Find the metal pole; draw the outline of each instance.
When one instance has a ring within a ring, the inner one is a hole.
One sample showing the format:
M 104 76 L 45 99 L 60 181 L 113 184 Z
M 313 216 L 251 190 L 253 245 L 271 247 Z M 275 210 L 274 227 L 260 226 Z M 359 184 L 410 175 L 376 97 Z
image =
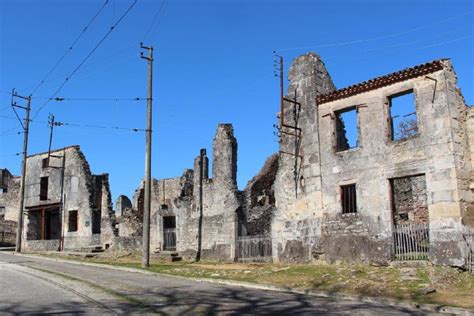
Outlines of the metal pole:
M 142 267 L 146 268 L 149 267 L 150 247 L 150 219 L 151 197 L 151 157 L 152 135 L 152 79 L 153 47 L 145 47 L 141 42 L 140 47 L 148 50 L 148 57 L 143 56 L 143 51 L 141 54 L 141 58 L 148 60 L 148 82 L 147 117 L 146 142 L 145 174 L 144 203 L 143 226 L 143 245 Z
M 60 240 L 59 251 L 63 251 L 64 250 L 64 246 L 65 220 L 65 203 L 66 201 L 64 191 L 65 174 L 66 152 L 67 151 L 63 150 L 62 160 L 61 173 L 61 198 L 60 202 L 61 208 L 61 235 Z M 53 122 L 54 120 L 54 115 L 53 117 Z M 49 165 L 49 161 L 48 159 L 48 163 Z
M 51 113 L 49 117 L 50 129 L 50 137 L 49 141 L 48 158 L 48 166 L 50 166 L 51 147 L 52 145 L 53 131 L 55 123 L 54 119 L 54 115 L 52 114 Z
M 285 124 L 284 115 L 284 82 L 283 75 L 284 77 L 283 68 L 283 57 L 281 56 L 279 57 L 280 63 L 280 108 L 280 128 L 283 128 L 284 122 Z
M 18 217 L 18 223 L 16 241 L 16 252 L 21 252 L 22 233 L 23 227 L 23 211 L 24 207 L 25 185 L 26 171 L 27 153 L 28 141 L 30 116 L 31 96 L 27 96 L 26 116 L 24 134 L 23 152 L 22 169 L 21 181 L 20 192 L 20 203 Z

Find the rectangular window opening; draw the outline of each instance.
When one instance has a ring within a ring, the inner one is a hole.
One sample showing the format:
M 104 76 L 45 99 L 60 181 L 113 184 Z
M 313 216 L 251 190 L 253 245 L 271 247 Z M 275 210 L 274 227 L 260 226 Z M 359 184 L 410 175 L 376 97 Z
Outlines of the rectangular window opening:
M 358 138 L 359 134 L 358 127 L 358 111 L 356 107 L 351 107 L 349 108 L 335 112 L 336 128 L 336 151 L 342 151 L 358 147 Z
M 391 140 L 396 141 L 410 138 L 416 136 L 418 133 L 417 118 L 415 104 L 414 94 L 413 90 L 409 90 L 389 97 L 390 115 Z
M 357 212 L 356 185 L 354 184 L 349 184 L 351 185 L 347 185 L 341 186 L 341 192 L 342 214 L 355 213 Z
M 73 210 L 68 212 L 68 231 L 71 232 L 76 232 L 78 229 L 78 212 L 77 210 Z
M 45 158 L 43 158 L 42 161 L 42 168 L 44 169 L 49 167 L 49 158 L 47 157 Z
M 163 219 L 163 225 L 164 229 L 175 229 L 176 227 L 176 217 L 174 216 L 164 216 Z
M 43 201 L 48 199 L 48 177 L 41 177 L 40 182 L 40 200 Z

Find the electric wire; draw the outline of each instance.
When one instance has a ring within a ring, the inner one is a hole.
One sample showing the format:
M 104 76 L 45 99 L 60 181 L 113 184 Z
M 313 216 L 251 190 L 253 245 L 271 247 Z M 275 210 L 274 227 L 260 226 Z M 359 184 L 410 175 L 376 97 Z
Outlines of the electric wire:
M 24 133 L 24 132 L 19 131 L 17 132 L 6 133 L 0 134 L 0 137 L 11 136 L 16 135 L 20 135 Z
M 58 97 L 50 98 L 52 97 L 35 96 L 31 96 L 32 99 L 42 99 L 50 101 L 59 101 L 57 102 L 64 101 L 113 101 L 117 102 L 122 101 L 146 101 L 149 99 L 145 97 L 138 97 L 120 98 L 106 97 L 102 98 L 94 97 L 82 97 L 78 98 L 74 97 Z M 10 95 L 15 95 L 10 92 L 0 90 L 0 93 L 4 93 Z M 4 110 L 4 109 L 8 109 L 11 107 L 9 106 L 4 107 L 6 108 L 2 108 L 1 107 L 0 112 Z
M 87 128 L 106 129 L 120 130 L 136 132 L 145 132 L 146 130 L 147 129 L 116 126 L 97 125 L 93 124 L 83 124 L 64 122 L 57 122 L 56 121 L 55 126 L 67 126 L 83 128 Z M 50 124 L 49 123 L 48 121 L 41 121 L 30 119 L 30 123 L 46 124 Z M 16 118 L 7 116 L 0 115 L 1 118 L 4 118 L 16 120 Z
M 161 5 L 154 17 L 150 25 L 143 38 L 142 42 L 145 42 L 146 39 L 152 30 L 152 29 L 156 22 L 157 22 L 157 28 L 160 22 L 160 19 L 162 15 L 161 13 L 164 12 L 163 9 L 167 4 L 167 0 L 163 0 Z
M 106 0 L 99 10 L 96 13 L 88 23 L 79 35 L 77 36 L 69 47 L 59 59 L 56 63 L 45 76 L 36 86 L 30 94 L 34 94 L 44 83 L 55 70 L 64 59 L 73 49 L 75 45 L 88 29 L 89 27 L 95 20 L 98 17 L 105 7 L 109 2 L 109 0 Z
M 45 101 L 38 109 L 32 119 L 36 118 L 43 108 L 52 100 L 49 99 L 53 98 L 60 92 L 65 85 L 77 72 L 81 67 L 94 53 L 108 37 L 112 32 L 128 14 L 136 4 L 138 0 L 134 0 L 130 6 L 127 9 L 119 18 L 110 28 L 107 32 L 99 41 L 95 46 L 82 60 L 74 69 L 64 80 L 62 83 L 55 91 L 48 100 Z
M 434 25 L 440 24 L 466 16 L 474 13 L 474 11 L 470 11 L 463 14 L 452 17 L 416 27 L 405 31 L 393 33 L 376 37 L 356 40 L 340 42 L 315 45 L 300 47 L 283 48 L 276 50 L 280 52 L 295 50 L 314 48 L 325 48 L 343 46 L 368 42 L 395 37 L 407 34 L 431 27 Z
M 0 155 L 0 157 L 9 157 L 14 156 L 18 156 L 22 153 L 17 153 L 13 154 L 10 154 Z

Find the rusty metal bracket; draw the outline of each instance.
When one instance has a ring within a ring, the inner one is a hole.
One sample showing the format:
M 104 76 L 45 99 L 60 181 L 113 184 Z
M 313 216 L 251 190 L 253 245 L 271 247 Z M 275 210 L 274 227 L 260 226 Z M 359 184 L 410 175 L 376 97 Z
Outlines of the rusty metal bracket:
M 279 153 L 285 154 L 301 158 L 303 158 L 303 156 L 298 154 L 291 153 L 284 151 L 279 151 Z
M 289 125 L 283 124 L 282 127 L 285 127 L 291 129 L 297 130 L 301 132 L 301 128 Z
M 333 120 L 334 120 L 334 116 L 333 113 L 329 113 L 322 116 L 324 119 L 324 117 L 328 117 L 328 116 Z
M 287 102 L 301 106 L 301 103 L 296 101 L 295 100 L 284 97 L 283 100 Z

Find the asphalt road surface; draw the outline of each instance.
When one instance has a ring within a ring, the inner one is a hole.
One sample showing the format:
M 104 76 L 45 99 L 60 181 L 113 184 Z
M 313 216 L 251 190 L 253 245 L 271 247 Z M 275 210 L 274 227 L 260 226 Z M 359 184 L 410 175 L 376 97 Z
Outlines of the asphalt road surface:
M 424 315 L 429 313 L 415 309 L 371 303 L 318 297 L 296 294 L 244 288 L 156 275 L 148 275 L 134 272 L 120 271 L 98 267 L 21 256 L 5 252 L 0 252 L 0 315 L 24 315 L 47 314 L 76 315 L 158 314 L 171 315 L 326 315 Z

